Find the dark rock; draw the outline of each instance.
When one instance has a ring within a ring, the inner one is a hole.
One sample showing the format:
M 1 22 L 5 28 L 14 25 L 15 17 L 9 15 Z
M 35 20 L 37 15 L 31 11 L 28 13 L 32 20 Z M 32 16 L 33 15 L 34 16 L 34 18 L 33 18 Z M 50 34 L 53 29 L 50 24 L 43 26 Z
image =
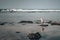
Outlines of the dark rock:
M 18 22 L 21 23 L 34 23 L 31 21 L 20 21 L 22 22 Z
M 39 26 L 45 26 L 45 27 L 49 25 L 46 24 L 42 24 Z
M 42 37 L 40 33 L 38 32 L 36 32 L 35 35 L 35 39 L 40 39 Z
M 54 22 L 52 23 L 50 24 L 52 25 L 60 25 L 60 23 Z
M 15 33 L 19 33 L 21 32 L 17 32 Z
M 4 25 L 8 22 L 2 22 L 4 23 L 0 23 L 0 25 Z
M 35 40 L 33 39 L 38 40 L 42 37 L 39 32 L 35 32 L 37 33 L 30 33 L 26 36 L 31 40 Z
M 4 25 L 4 23 L 0 23 L 0 25 Z

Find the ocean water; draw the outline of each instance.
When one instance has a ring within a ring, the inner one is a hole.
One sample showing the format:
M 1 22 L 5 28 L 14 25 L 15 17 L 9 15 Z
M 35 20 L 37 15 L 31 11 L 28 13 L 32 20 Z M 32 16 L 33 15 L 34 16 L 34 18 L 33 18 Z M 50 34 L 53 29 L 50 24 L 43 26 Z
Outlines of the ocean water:
M 45 20 L 51 20 L 56 21 L 54 20 L 59 21 L 60 21 L 60 12 L 56 12 L 55 14 L 55 12 L 45 13 L 23 13 L 18 12 L 14 13 L 0 13 L 0 21 L 4 21 L 13 22 L 18 22 L 22 20 L 40 20 L 40 18 L 43 18 Z

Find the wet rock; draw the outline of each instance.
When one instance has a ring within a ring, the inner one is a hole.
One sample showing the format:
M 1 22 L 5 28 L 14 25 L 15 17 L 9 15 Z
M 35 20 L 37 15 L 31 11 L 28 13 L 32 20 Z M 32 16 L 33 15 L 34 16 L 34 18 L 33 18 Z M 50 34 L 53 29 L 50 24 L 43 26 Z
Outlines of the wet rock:
M 4 23 L 0 23 L 0 25 L 4 25 L 8 22 L 2 22 Z
M 34 23 L 31 21 L 21 21 L 18 23 Z
M 14 25 L 14 22 L 0 22 L 0 26 L 1 25 L 9 24 Z
M 42 24 L 40 26 L 48 27 L 47 26 L 49 25 L 47 24 Z
M 60 23 L 54 22 L 52 23 L 50 24 L 52 25 L 60 25 Z
M 31 40 L 35 40 L 33 39 L 38 40 L 42 37 L 40 33 L 38 32 L 34 33 L 30 33 L 26 36 Z
M 19 33 L 21 32 L 17 32 L 15 33 Z

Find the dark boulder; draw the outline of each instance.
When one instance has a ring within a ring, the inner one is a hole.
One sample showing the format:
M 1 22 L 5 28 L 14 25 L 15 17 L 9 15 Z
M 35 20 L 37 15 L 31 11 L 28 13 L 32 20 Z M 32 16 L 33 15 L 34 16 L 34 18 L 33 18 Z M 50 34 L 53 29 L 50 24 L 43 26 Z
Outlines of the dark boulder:
M 49 25 L 47 24 L 42 24 L 40 26 L 48 27 L 47 26 Z
M 21 32 L 17 32 L 15 33 L 19 33 Z
M 54 22 L 52 23 L 50 24 L 52 25 L 60 25 L 60 23 Z
M 34 23 L 31 21 L 21 21 L 18 23 Z
M 39 32 L 35 32 L 37 33 L 30 33 L 28 34 L 28 38 L 31 40 L 38 40 L 42 37 Z
M 34 36 L 36 37 L 33 38 L 37 39 L 40 39 L 42 37 L 40 33 L 38 32 L 36 32 Z
M 0 25 L 4 25 L 8 22 L 3 22 L 1 23 L 0 24 Z

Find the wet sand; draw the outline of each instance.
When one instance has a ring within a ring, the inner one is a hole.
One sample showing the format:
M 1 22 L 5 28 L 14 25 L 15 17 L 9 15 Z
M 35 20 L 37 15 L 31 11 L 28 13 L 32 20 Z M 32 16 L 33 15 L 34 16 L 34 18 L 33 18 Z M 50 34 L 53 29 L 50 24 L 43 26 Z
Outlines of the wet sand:
M 39 40 L 54 40 L 54 36 L 56 39 L 57 40 L 58 39 L 59 40 L 60 38 L 60 26 L 56 25 L 52 25 L 54 26 L 50 25 L 44 28 L 46 29 L 43 31 L 42 32 L 42 28 L 43 27 L 39 26 L 41 24 L 24 24 L 26 25 L 19 24 L 11 25 L 5 24 L 7 25 L 0 25 L 0 40 L 29 40 L 27 36 L 29 32 L 30 33 L 33 32 L 33 33 L 37 32 L 41 32 L 40 33 L 42 36 L 43 37 Z

